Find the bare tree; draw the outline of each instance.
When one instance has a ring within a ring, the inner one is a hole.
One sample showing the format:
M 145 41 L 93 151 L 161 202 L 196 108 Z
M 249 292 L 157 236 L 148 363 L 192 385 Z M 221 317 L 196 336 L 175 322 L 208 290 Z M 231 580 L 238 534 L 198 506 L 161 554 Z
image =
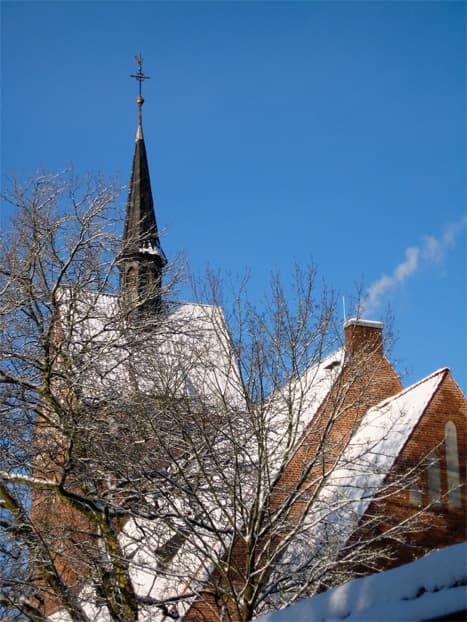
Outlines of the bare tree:
M 235 286 L 230 301 L 231 313 L 212 317 L 209 325 L 220 341 L 228 334 L 228 355 L 234 359 L 228 373 L 231 384 L 214 384 L 208 388 L 209 400 L 198 398 L 198 415 L 193 417 L 184 455 L 175 456 L 170 466 L 171 497 L 159 501 L 172 520 L 165 547 L 154 549 L 163 555 L 170 551 L 170 565 L 158 584 L 163 593 L 196 595 L 189 603 L 183 602 L 176 612 L 187 620 L 248 620 L 262 612 L 292 603 L 298 599 L 344 581 L 358 573 L 377 569 L 382 560 L 390 558 L 393 544 L 402 542 L 411 531 L 418 528 L 418 511 L 406 522 L 390 526 L 382 508 L 384 500 L 412 485 L 421 463 L 413 464 L 390 479 L 384 477 L 384 469 L 397 458 L 397 449 L 385 443 L 397 427 L 388 417 L 369 443 L 354 434 L 368 407 L 375 403 L 374 384 L 378 384 L 378 400 L 398 392 L 401 383 L 383 354 L 382 343 L 378 338 L 344 348 L 332 294 L 318 285 L 314 268 L 297 269 L 286 291 L 278 277 L 272 279 L 270 297 L 261 311 L 249 303 L 244 286 Z M 207 308 L 228 308 L 218 278 L 211 276 L 197 290 L 198 298 L 210 304 Z M 377 509 L 362 517 L 371 500 Z M 136 520 L 131 527 L 137 530 L 140 524 Z M 351 537 L 358 526 L 358 539 Z M 402 412 L 397 425 L 404 421 Z
M 160 319 L 138 313 L 142 301 L 121 305 L 117 296 L 118 284 L 114 268 L 120 245 L 116 232 L 122 216 L 116 203 L 121 190 L 98 179 L 79 180 L 69 172 L 53 175 L 41 175 L 22 185 L 14 181 L 2 200 L 16 209 L 12 231 L 2 233 L 0 279 L 0 379 L 1 401 L 0 495 L 2 538 L 2 587 L 0 603 L 6 609 L 19 611 L 34 619 L 44 619 L 43 612 L 55 606 L 63 607 L 74 620 L 88 620 L 77 594 L 84 579 L 98 584 L 101 598 L 114 619 L 131 620 L 137 615 L 138 604 L 118 537 L 118 520 L 125 520 L 126 494 L 121 478 L 132 477 L 131 461 L 141 458 L 141 452 L 131 450 L 138 423 L 120 422 L 122 413 L 128 413 L 128 400 L 132 353 Z M 116 435 L 126 442 L 117 448 L 129 460 L 124 475 L 115 470 Z M 138 326 L 126 331 L 127 318 L 138 316 Z M 131 348 L 122 335 L 131 335 Z M 146 298 L 156 295 L 148 290 Z
M 383 374 L 386 394 L 395 394 L 400 384 L 375 341 L 358 348 L 343 348 L 332 294 L 318 284 L 315 269 L 297 270 L 286 288 L 274 277 L 269 300 L 259 309 L 248 301 L 246 283 L 238 285 L 225 302 L 220 280 L 211 275 L 194 288 L 198 304 L 165 303 L 155 314 L 146 312 L 146 300 L 162 292 L 146 291 L 143 298 L 121 301 L 116 274 L 119 256 L 117 190 L 98 181 L 79 182 L 68 174 L 35 178 L 29 185 L 15 185 L 5 199 L 18 210 L 13 231 L 2 237 L 0 277 L 0 384 L 1 442 L 0 449 L 1 605 L 6 615 L 42 620 L 54 612 L 54 619 L 80 621 L 173 618 L 247 620 L 259 612 L 288 603 L 348 578 L 357 566 L 369 568 L 388 550 L 387 541 L 401 539 L 410 524 L 381 529 L 383 516 L 368 512 L 363 526 L 361 507 L 412 484 L 416 464 L 391 481 L 375 478 L 356 495 L 350 494 L 349 472 L 370 470 L 375 447 L 352 445 L 358 423 L 374 398 L 371 388 L 376 375 Z M 360 537 L 350 538 L 358 523 Z M 166 302 L 171 290 L 167 285 L 163 292 Z

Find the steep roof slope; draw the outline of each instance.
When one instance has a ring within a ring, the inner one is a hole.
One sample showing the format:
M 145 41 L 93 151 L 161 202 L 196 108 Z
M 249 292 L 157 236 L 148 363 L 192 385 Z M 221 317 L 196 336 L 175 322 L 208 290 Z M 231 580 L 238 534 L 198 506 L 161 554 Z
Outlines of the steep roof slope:
M 401 451 L 440 385 L 448 370 L 441 369 L 417 383 L 375 406 L 367 411 L 319 493 L 314 503 L 313 510 L 306 520 L 309 527 L 303 531 L 308 542 L 315 542 L 316 550 L 322 546 L 323 541 L 332 542 L 336 554 L 355 530 L 361 518 L 379 490 Z M 304 550 L 298 541 L 291 543 L 283 562 L 289 564 L 291 572 L 302 565 Z
M 95 402 L 117 392 L 127 393 L 130 386 L 144 393 L 155 393 L 169 390 L 174 395 L 194 396 L 198 393 L 205 398 L 209 395 L 220 397 L 226 395 L 237 404 L 240 397 L 238 387 L 238 371 L 233 357 L 222 311 L 219 307 L 199 304 L 183 303 L 170 306 L 168 312 L 159 314 L 152 331 L 141 331 L 127 319 L 119 297 L 90 291 L 81 293 L 75 298 L 73 292 L 65 289 L 59 293 L 60 336 L 62 347 L 75 372 L 75 381 L 81 396 L 91 396 Z

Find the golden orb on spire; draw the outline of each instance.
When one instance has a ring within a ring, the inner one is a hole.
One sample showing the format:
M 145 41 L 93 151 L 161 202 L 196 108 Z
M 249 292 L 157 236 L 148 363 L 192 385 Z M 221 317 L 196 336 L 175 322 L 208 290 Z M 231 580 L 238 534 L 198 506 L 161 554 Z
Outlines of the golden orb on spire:
M 144 102 L 144 98 L 142 96 L 142 81 L 149 79 L 149 76 L 145 75 L 142 68 L 143 64 L 143 59 L 140 53 L 140 56 L 135 56 L 135 59 L 138 65 L 138 70 L 136 74 L 132 74 L 131 77 L 136 79 L 139 84 L 139 94 L 136 100 L 138 107 L 138 127 L 137 140 L 142 138 L 142 106 Z

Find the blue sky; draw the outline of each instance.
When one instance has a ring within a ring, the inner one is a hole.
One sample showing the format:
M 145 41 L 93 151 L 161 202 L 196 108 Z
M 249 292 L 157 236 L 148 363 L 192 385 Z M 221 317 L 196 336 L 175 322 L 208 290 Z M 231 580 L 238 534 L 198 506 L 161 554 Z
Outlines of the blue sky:
M 193 270 L 200 273 L 206 265 L 233 272 L 251 271 L 251 288 L 260 297 L 273 270 L 288 276 L 295 260 L 303 265 L 313 258 L 325 283 L 349 299 L 360 285 L 369 296 L 368 318 L 380 319 L 390 304 L 399 340 L 394 353 L 408 385 L 442 366 L 449 366 L 465 391 L 466 300 L 465 191 L 466 134 L 465 129 L 465 3 L 453 1 L 231 2 L 1 2 L 2 174 L 30 175 L 40 166 L 52 171 L 72 163 L 78 172 L 99 171 L 128 183 L 137 118 L 134 54 L 142 51 L 149 80 L 144 83 L 144 126 L 159 226 L 164 232 L 163 246 L 168 258 L 184 251 Z M 0 225 L 4 226 L 7 214 L 0 213 Z

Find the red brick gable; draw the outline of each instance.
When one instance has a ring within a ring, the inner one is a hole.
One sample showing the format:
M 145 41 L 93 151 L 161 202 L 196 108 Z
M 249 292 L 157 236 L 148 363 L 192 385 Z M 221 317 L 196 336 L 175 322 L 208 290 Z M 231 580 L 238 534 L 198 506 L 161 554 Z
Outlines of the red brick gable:
M 405 490 L 396 492 L 384 502 L 371 503 L 367 511 L 367 516 L 383 512 L 388 516 L 388 520 L 380 529 L 390 531 L 391 527 L 405 521 L 420 512 L 419 520 L 413 531 L 407 534 L 405 542 L 391 543 L 396 553 L 393 560 L 379 563 L 381 569 L 398 566 L 418 558 L 433 550 L 461 542 L 466 539 L 466 507 L 467 503 L 466 486 L 466 451 L 467 441 L 465 427 L 467 412 L 467 401 L 448 369 L 437 372 L 442 375 L 441 382 L 431 398 L 417 424 L 407 440 L 386 480 L 395 479 L 401 474 L 418 467 L 418 476 L 415 482 Z M 460 489 L 458 498 L 453 504 L 452 491 L 449 495 L 446 438 L 447 426 L 451 422 L 455 427 L 457 439 L 458 473 Z M 439 503 L 433 501 L 434 490 L 430 495 L 430 479 L 435 485 L 439 475 L 440 497 Z M 435 470 L 430 473 L 429 460 L 435 457 Z

